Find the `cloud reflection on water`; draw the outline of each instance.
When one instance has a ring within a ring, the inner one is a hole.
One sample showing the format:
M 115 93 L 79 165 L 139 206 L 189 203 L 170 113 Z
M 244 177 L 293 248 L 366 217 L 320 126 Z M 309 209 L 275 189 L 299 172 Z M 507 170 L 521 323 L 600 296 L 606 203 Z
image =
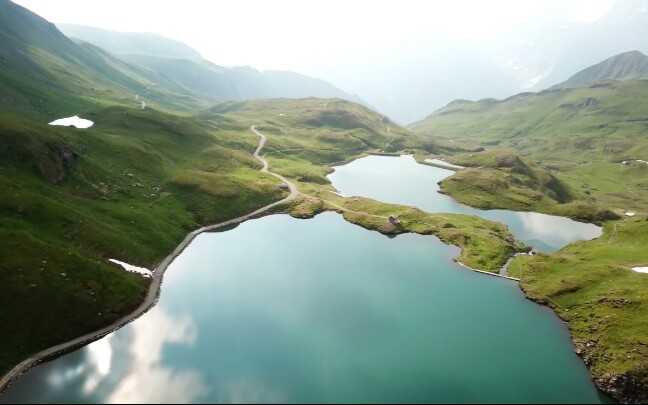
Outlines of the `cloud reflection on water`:
M 113 352 L 112 341 L 115 335 L 111 334 L 101 340 L 87 347 L 87 364 L 83 367 L 90 367 L 93 371 L 87 378 L 83 387 L 83 394 L 87 396 L 95 392 L 100 383 L 110 374 L 112 366 Z
M 122 377 L 105 402 L 110 403 L 186 403 L 193 402 L 208 393 L 201 374 L 192 370 L 175 370 L 162 364 L 163 353 L 166 345 L 171 344 L 179 344 L 189 346 L 194 344 L 198 335 L 196 325 L 190 317 L 175 318 L 164 312 L 160 307 L 156 307 L 145 316 L 129 326 L 132 337 L 128 349 L 131 359 L 126 375 Z
M 171 345 L 193 346 L 198 336 L 198 330 L 193 320 L 188 316 L 172 316 L 158 306 L 143 317 L 119 331 L 104 338 L 90 345 L 76 355 L 69 356 L 45 366 L 45 379 L 48 393 L 43 392 L 50 401 L 63 403 L 78 396 L 89 403 L 186 403 L 197 402 L 209 393 L 203 377 L 199 372 L 188 369 L 176 369 L 164 363 L 165 350 Z M 30 399 L 29 392 L 18 393 L 17 399 L 24 395 Z
M 552 216 L 538 213 L 526 212 L 516 212 L 515 214 L 520 220 L 526 234 L 531 235 L 530 238 L 538 240 L 548 241 L 553 246 L 559 248 L 578 240 L 589 240 L 597 238 L 602 235 L 602 229 L 594 225 L 575 222 L 562 217 Z

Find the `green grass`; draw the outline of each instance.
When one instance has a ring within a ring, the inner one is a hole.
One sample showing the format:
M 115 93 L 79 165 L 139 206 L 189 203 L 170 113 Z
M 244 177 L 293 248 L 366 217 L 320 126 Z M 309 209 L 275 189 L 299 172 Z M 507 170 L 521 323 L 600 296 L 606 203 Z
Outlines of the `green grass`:
M 451 161 L 468 168 L 459 171 L 440 183 L 440 191 L 451 196 L 463 204 L 482 209 L 506 209 L 520 211 L 532 211 L 570 217 L 582 221 L 599 223 L 612 219 L 619 219 L 618 215 L 606 208 L 605 203 L 591 201 L 583 189 L 575 190 L 562 180 L 546 169 L 526 162 L 511 152 L 499 150 L 477 153 L 453 155 Z

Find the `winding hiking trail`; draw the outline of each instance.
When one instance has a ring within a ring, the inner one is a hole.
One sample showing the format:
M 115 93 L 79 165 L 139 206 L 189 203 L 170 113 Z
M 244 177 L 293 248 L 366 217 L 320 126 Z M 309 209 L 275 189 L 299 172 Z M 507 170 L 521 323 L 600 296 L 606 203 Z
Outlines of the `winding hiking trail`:
M 20 363 L 0 379 L 0 393 L 6 389 L 12 382 L 21 376 L 31 368 L 46 360 L 71 352 L 98 340 L 118 330 L 141 317 L 156 305 L 160 295 L 164 274 L 173 261 L 177 258 L 198 235 L 221 228 L 241 223 L 258 216 L 276 207 L 294 201 L 300 194 L 298 188 L 292 183 L 280 175 L 269 171 L 269 165 L 266 159 L 260 155 L 268 139 L 253 126 L 250 130 L 260 137 L 259 145 L 253 156 L 263 164 L 262 172 L 276 177 L 289 187 L 291 193 L 288 197 L 248 214 L 222 223 L 202 228 L 188 234 L 181 244 L 156 269 L 145 301 L 132 313 L 117 320 L 107 327 L 45 350 L 38 353 Z
M 381 124 L 386 128 L 387 132 L 390 137 L 390 139 L 386 144 L 384 150 L 386 151 L 390 148 L 392 144 L 396 139 L 396 137 L 392 134 L 391 129 L 391 127 L 385 121 L 386 117 L 383 116 L 381 119 Z

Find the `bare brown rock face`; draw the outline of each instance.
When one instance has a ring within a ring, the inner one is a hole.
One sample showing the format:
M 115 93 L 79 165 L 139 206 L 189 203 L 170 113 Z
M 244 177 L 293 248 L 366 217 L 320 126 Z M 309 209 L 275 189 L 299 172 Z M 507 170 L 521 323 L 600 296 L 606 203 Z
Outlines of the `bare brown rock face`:
M 47 144 L 49 151 L 48 155 L 49 159 L 45 162 L 41 162 L 39 166 L 41 173 L 45 179 L 53 183 L 58 184 L 64 180 L 67 172 L 73 165 L 78 160 L 79 156 L 69 145 L 63 142 L 52 142 Z

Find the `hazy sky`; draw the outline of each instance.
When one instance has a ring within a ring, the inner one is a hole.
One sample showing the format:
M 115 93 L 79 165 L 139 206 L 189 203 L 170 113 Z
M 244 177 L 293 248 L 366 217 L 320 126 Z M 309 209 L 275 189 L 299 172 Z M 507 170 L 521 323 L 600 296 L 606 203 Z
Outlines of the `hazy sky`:
M 456 99 L 504 98 L 523 91 L 544 89 L 565 80 L 578 71 L 619 53 L 635 49 L 648 49 L 644 26 L 648 23 L 648 0 L 303 0 L 190 0 L 176 1 L 140 0 L 13 0 L 55 23 L 74 23 L 121 31 L 157 33 L 184 42 L 201 52 L 206 59 L 223 66 L 249 65 L 261 70 L 290 70 L 326 80 L 346 91 L 359 95 L 368 104 L 401 123 L 415 121 Z M 631 21 L 633 15 L 643 17 Z
M 284 0 L 248 0 L 226 1 L 204 0 L 165 1 L 155 0 L 115 0 L 105 1 L 91 0 L 13 0 L 55 23 L 75 23 L 122 31 L 153 32 L 185 42 L 198 50 L 208 59 L 220 65 L 249 65 L 262 69 L 284 69 L 309 73 L 326 70 L 326 67 L 365 57 L 374 58 L 388 49 L 417 48 L 429 41 L 445 36 L 464 38 L 479 41 L 503 34 L 517 27 L 546 18 L 561 18 L 568 22 L 592 22 L 605 13 L 615 0 L 445 0 L 441 1 L 381 0 L 328 0 L 324 1 Z

